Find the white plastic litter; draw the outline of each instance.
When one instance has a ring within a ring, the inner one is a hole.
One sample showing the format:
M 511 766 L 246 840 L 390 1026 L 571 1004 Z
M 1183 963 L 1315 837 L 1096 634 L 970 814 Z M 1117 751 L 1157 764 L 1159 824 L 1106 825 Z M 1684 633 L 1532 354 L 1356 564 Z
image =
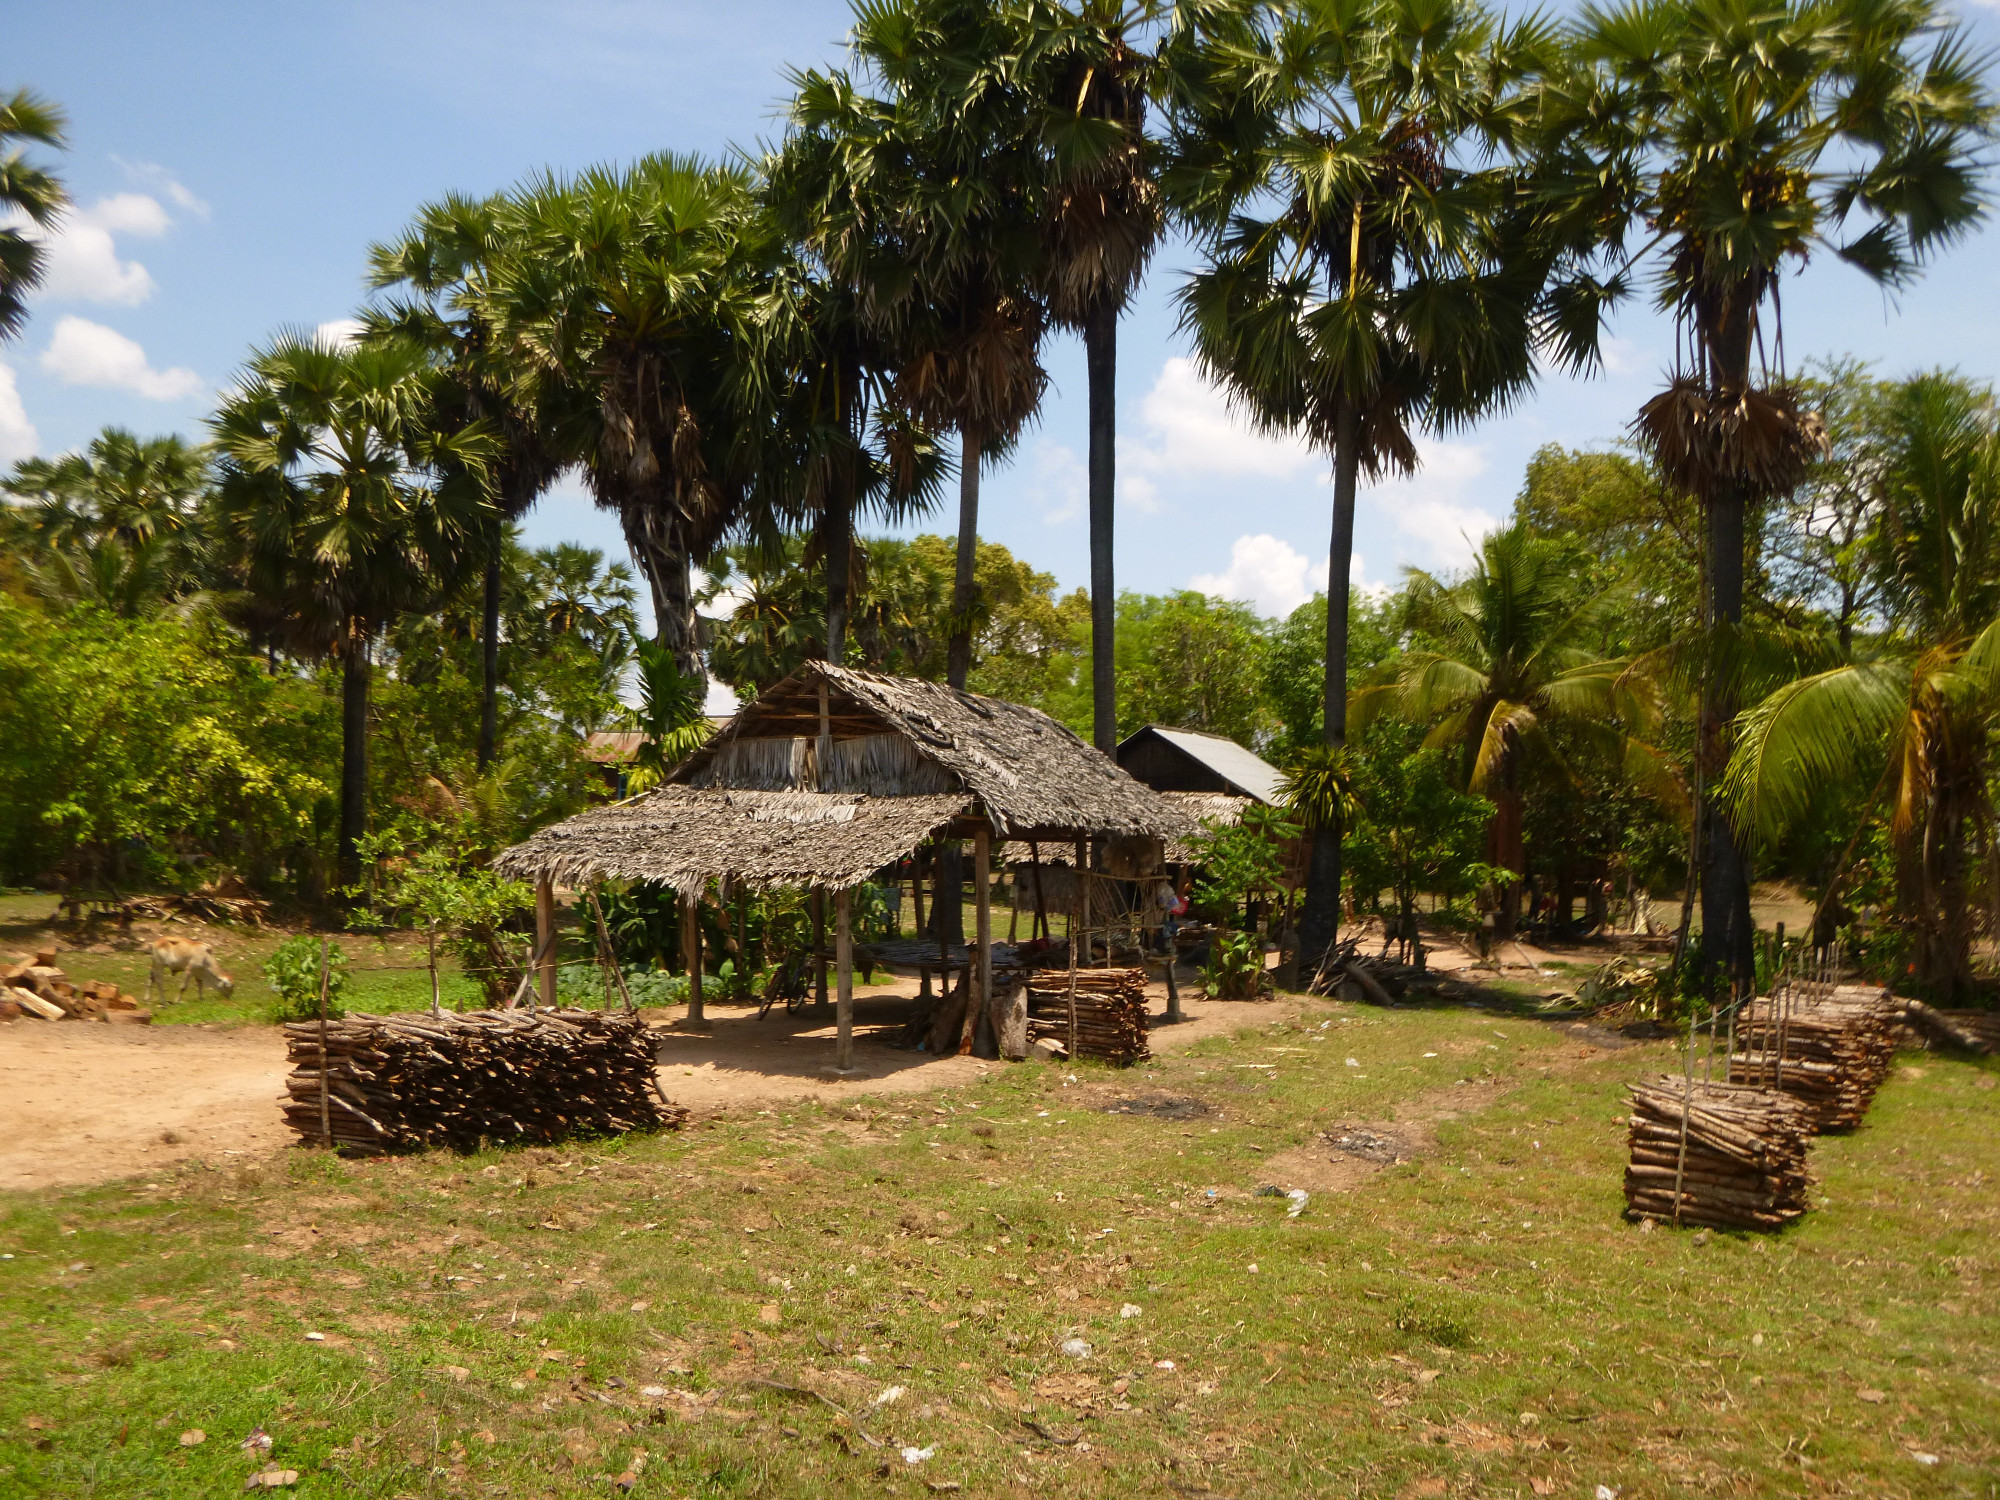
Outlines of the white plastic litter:
M 1135 1304 L 1126 1303 L 1121 1306 L 1120 1319 L 1130 1319 L 1140 1316 L 1142 1312 L 1141 1307 Z
M 900 1450 L 903 1460 L 908 1464 L 913 1465 L 927 1460 L 934 1456 L 936 1450 L 935 1446 L 920 1448 L 912 1446 L 906 1446 Z
M 894 1402 L 906 1394 L 906 1388 L 900 1385 L 893 1385 L 886 1388 L 873 1399 L 873 1405 L 878 1407 Z
M 1288 1191 L 1285 1195 L 1289 1201 L 1287 1212 L 1287 1218 L 1296 1218 L 1303 1212 L 1309 1201 L 1310 1195 L 1306 1190 L 1295 1188 Z
M 1060 1352 L 1067 1357 L 1078 1359 L 1089 1358 L 1093 1351 L 1092 1345 L 1081 1338 L 1069 1338 L 1060 1345 Z

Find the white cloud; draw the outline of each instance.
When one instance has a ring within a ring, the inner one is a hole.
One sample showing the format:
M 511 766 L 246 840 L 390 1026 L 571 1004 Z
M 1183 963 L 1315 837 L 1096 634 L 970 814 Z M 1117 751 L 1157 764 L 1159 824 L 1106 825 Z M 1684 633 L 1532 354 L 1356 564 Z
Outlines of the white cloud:
M 166 168 L 156 163 L 131 160 L 113 154 L 110 158 L 123 169 L 131 181 L 163 193 L 180 209 L 202 219 L 208 219 L 210 212 L 209 205 L 186 187 Z
M 162 371 L 151 368 L 142 345 L 111 329 L 73 315 L 59 320 L 49 347 L 40 358 L 40 365 L 67 384 L 128 389 L 150 400 L 173 401 L 200 393 L 205 383 L 191 370 L 178 367 Z
M 1485 448 L 1475 443 L 1427 439 L 1418 441 L 1419 470 L 1408 478 L 1361 485 L 1360 502 L 1393 523 L 1398 533 L 1409 540 L 1411 553 L 1420 566 L 1456 570 L 1470 562 L 1481 537 L 1503 524 L 1501 519 L 1466 498 L 1489 467 Z
M 13 369 L 0 361 L 0 463 L 10 464 L 35 455 L 38 449 L 39 439 L 37 431 L 29 420 L 19 394 Z
M 356 318 L 344 317 L 317 324 L 315 331 L 315 341 L 337 347 L 346 347 L 354 344 L 363 330 L 364 325 Z
M 1192 588 L 1217 598 L 1247 602 L 1267 616 L 1284 616 L 1326 588 L 1329 569 L 1326 560 L 1312 561 L 1283 540 L 1267 533 L 1239 536 L 1232 545 L 1229 565 L 1219 573 L 1197 575 L 1189 581 Z M 1353 559 L 1358 572 L 1360 558 Z
M 31 229 L 29 233 L 44 240 L 46 247 L 46 272 L 39 291 L 50 298 L 132 306 L 145 302 L 157 288 L 144 264 L 119 257 L 115 236 L 158 237 L 171 227 L 172 220 L 157 199 L 144 194 L 123 193 L 102 198 L 90 207 L 69 212 L 50 230 Z
M 1298 438 L 1259 432 L 1241 412 L 1233 408 L 1223 392 L 1203 377 L 1190 359 L 1178 357 L 1168 359 L 1140 407 L 1142 432 L 1120 456 L 1120 470 L 1148 479 L 1166 475 L 1208 474 L 1285 480 L 1324 463 L 1320 456 Z
M 1067 524 L 1085 514 L 1088 500 L 1088 472 L 1083 460 L 1068 446 L 1042 439 L 1037 442 L 1030 457 L 1032 471 L 1030 481 L 1034 488 L 1043 522 L 1051 526 Z

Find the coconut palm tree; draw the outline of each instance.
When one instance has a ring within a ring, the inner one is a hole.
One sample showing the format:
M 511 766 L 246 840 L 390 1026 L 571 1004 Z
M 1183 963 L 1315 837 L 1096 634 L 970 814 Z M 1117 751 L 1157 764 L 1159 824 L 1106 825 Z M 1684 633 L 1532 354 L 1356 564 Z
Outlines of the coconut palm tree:
M 1786 383 L 1778 300 L 1783 274 L 1826 250 L 1884 286 L 1904 284 L 1933 253 L 1962 236 L 1983 214 L 1980 150 L 1992 137 L 1995 103 L 1967 31 L 1931 0 L 1636 0 L 1613 7 L 1586 6 L 1569 32 L 1577 70 L 1543 92 L 1544 203 L 1577 232 L 1592 224 L 1604 232 L 1601 274 L 1567 309 L 1580 325 L 1630 293 L 1639 261 L 1652 255 L 1656 301 L 1679 320 L 1682 361 L 1671 386 L 1642 409 L 1636 429 L 1664 472 L 1705 505 L 1708 626 L 1725 636 L 1742 622 L 1748 516 L 1756 505 L 1795 486 L 1822 449 L 1818 424 Z M 1747 977 L 1753 954 L 1748 865 L 1718 806 L 1706 808 L 1702 956 L 1705 969 Z M 1703 697 L 1703 772 L 1712 788 L 1721 773 L 1735 704 L 1726 674 L 1716 673 Z
M 1504 156 L 1530 116 L 1530 83 L 1545 64 L 1551 40 L 1538 21 L 1507 29 L 1475 0 L 1297 0 L 1262 13 L 1219 8 L 1172 40 L 1172 157 L 1162 176 L 1177 213 L 1204 241 L 1206 261 L 1179 292 L 1183 325 L 1193 335 L 1198 362 L 1261 427 L 1298 433 L 1331 456 L 1334 482 L 1322 732 L 1329 747 L 1345 741 L 1349 577 L 1357 480 L 1416 467 L 1415 431 L 1465 425 L 1524 391 L 1532 379 L 1538 328 L 1567 362 L 1588 360 L 1590 348 L 1563 342 L 1564 327 L 1537 323 L 1561 248 L 1518 212 L 1521 183 Z M 1299 929 L 1302 955 L 1314 959 L 1333 941 L 1341 880 L 1338 829 L 1316 829 Z
M 1485 538 L 1468 577 L 1448 585 L 1422 570 L 1410 569 L 1404 622 L 1419 643 L 1399 656 L 1394 680 L 1354 694 L 1349 722 L 1357 728 L 1386 711 L 1430 727 L 1424 745 L 1456 751 L 1466 788 L 1493 803 L 1486 860 L 1525 878 L 1522 782 L 1537 764 L 1569 779 L 1570 767 L 1551 730 L 1560 724 L 1604 760 L 1677 806 L 1686 798 L 1665 757 L 1639 735 L 1658 724 L 1658 707 L 1650 683 L 1626 661 L 1598 659 L 1589 646 L 1602 593 L 1579 584 L 1573 551 L 1518 522 Z M 1512 936 L 1518 909 L 1518 886 L 1507 887 L 1497 914 L 1501 936 Z
M 343 670 L 343 739 L 337 870 L 344 887 L 360 880 L 359 843 L 367 829 L 368 721 L 372 645 L 382 629 L 400 613 L 430 608 L 449 591 L 492 524 L 484 467 L 497 445 L 480 424 L 440 432 L 435 402 L 442 379 L 427 350 L 412 342 L 346 347 L 288 334 L 252 355 L 237 387 L 210 422 L 222 457 L 216 524 L 218 542 L 262 622 L 302 655 L 337 657 Z
M 61 109 L 24 88 L 0 102 L 0 214 L 10 219 L 19 214 L 37 230 L 49 229 L 69 202 L 63 183 L 45 168 L 31 162 L 23 148 L 31 143 L 61 150 L 65 145 L 66 117 Z M 17 336 L 26 318 L 26 294 L 39 284 L 44 272 L 45 253 L 41 240 L 17 223 L 0 224 L 0 340 Z
M 501 222 L 507 252 L 489 273 L 483 296 L 514 377 L 510 398 L 540 413 L 551 434 L 551 457 L 580 467 L 597 502 L 616 513 L 654 606 L 656 638 L 673 652 L 683 676 L 701 677 L 690 568 L 740 519 L 757 453 L 752 439 L 769 418 L 770 394 L 751 334 L 779 247 L 754 198 L 749 170 L 656 154 L 623 171 L 595 167 L 572 178 L 543 177 L 509 199 Z
M 498 443 L 490 470 L 494 522 L 483 547 L 482 688 L 477 764 L 483 772 L 493 761 L 497 747 L 501 592 L 506 529 L 529 511 L 559 472 L 549 424 L 533 398 L 540 387 L 515 380 L 497 340 L 489 289 L 493 271 L 505 255 L 508 219 L 503 198 L 476 199 L 453 194 L 420 209 L 411 227 L 399 239 L 370 247 L 369 287 L 392 295 L 363 313 L 364 339 L 414 340 L 430 351 L 448 379 L 436 398 L 446 423 L 483 423 Z
M 1893 628 L 1851 661 L 1791 681 L 1741 715 L 1722 793 L 1738 825 L 1751 839 L 1773 840 L 1797 822 L 1827 783 L 1874 784 L 1874 807 L 1886 797 L 1901 879 L 1899 916 L 1912 935 L 1917 978 L 1943 996 L 1961 993 L 1971 981 L 1972 918 L 1970 836 L 1976 830 L 1993 864 L 1985 878 L 2000 878 L 2000 836 L 1992 800 L 1994 714 L 2000 710 L 2000 417 L 1989 394 L 1953 377 L 1929 374 L 1906 383 L 1890 400 L 1888 449 L 1878 483 L 1877 565 Z
M 1006 95 L 998 87 L 979 87 L 991 28 L 966 22 L 980 10 L 953 0 L 888 0 L 856 6 L 851 48 L 875 96 L 842 70 L 797 73 L 787 148 L 820 186 L 806 230 L 811 251 L 858 297 L 862 315 L 886 333 L 896 352 L 892 402 L 928 429 L 959 433 L 960 506 L 947 680 L 962 689 L 969 671 L 979 603 L 974 575 L 981 466 L 1004 454 L 1038 407 L 1047 380 L 1038 355 L 1047 318 L 1036 282 L 1042 259 L 1038 163 L 1017 129 L 1010 129 Z

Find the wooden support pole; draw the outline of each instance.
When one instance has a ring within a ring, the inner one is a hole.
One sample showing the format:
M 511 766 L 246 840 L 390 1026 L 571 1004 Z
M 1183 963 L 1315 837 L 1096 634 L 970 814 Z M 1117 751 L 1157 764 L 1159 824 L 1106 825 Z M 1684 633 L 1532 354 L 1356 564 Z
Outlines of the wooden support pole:
M 982 824 L 974 833 L 974 857 L 976 888 L 975 917 L 977 984 L 971 991 L 978 1014 L 995 1033 L 997 1039 L 998 1028 L 993 1021 L 993 984 L 991 898 L 991 830 Z
M 822 1012 L 828 1004 L 828 970 L 825 954 L 826 923 L 825 918 L 825 893 L 823 888 L 815 887 L 810 894 L 809 901 L 812 924 L 813 969 L 814 977 L 814 1004 Z
M 328 996 L 330 972 L 330 948 L 328 939 L 322 937 L 319 995 L 320 1095 L 319 1101 L 321 1140 L 323 1146 L 330 1149 L 333 1143 L 330 1128 L 330 1077 Z
M 432 1013 L 434 1018 L 441 1013 L 440 985 L 437 966 L 436 947 L 436 922 L 434 918 L 429 921 L 427 932 L 428 946 L 428 966 Z
M 844 1073 L 853 1071 L 853 1006 L 851 908 L 851 890 L 843 889 L 836 894 L 837 1041 L 836 1050 L 836 1068 Z
M 702 978 L 702 957 L 700 949 L 698 918 L 699 888 L 693 891 L 680 893 L 683 959 L 689 979 L 688 1005 L 685 1021 L 693 1026 L 705 1023 Z
M 540 1000 L 543 1006 L 553 1010 L 557 1004 L 557 972 L 555 930 L 555 906 L 552 881 L 543 878 L 536 886 L 536 909 L 537 951 L 540 956 L 539 967 Z

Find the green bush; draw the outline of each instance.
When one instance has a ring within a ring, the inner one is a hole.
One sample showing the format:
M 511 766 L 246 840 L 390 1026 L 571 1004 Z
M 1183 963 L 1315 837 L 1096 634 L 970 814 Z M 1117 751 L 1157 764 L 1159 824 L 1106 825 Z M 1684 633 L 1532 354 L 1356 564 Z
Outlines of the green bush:
M 318 1019 L 323 939 L 300 933 L 281 943 L 264 966 L 264 976 L 279 997 L 272 1019 L 280 1022 Z M 326 944 L 327 983 L 327 1014 L 335 1019 L 345 1014 L 339 1002 L 349 974 L 346 954 L 338 943 Z

